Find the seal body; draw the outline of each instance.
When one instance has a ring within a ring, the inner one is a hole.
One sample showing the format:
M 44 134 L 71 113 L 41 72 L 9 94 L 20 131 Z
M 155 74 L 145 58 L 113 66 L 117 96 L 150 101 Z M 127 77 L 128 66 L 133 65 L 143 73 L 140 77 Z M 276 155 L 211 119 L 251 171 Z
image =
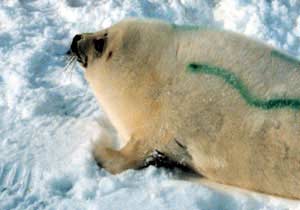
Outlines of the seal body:
M 172 160 L 188 167 L 211 180 L 218 182 L 291 198 L 300 198 L 300 62 L 269 46 L 235 33 L 211 29 L 172 25 L 167 23 L 150 20 L 136 20 L 132 19 L 123 21 L 107 29 L 92 34 L 83 34 L 73 42 L 71 51 L 85 67 L 85 76 L 100 103 L 126 145 L 118 151 L 99 145 L 94 149 L 95 159 L 110 172 L 117 173 L 130 168 L 141 168 L 154 151 L 159 151 Z

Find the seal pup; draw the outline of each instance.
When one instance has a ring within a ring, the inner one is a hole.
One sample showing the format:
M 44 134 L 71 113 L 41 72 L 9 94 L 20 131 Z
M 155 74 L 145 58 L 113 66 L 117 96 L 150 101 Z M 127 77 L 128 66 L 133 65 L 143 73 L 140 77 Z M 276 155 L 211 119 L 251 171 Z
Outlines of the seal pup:
M 300 199 L 300 62 L 293 58 L 267 45 L 235 33 L 220 30 L 176 25 L 154 20 L 144 20 L 128 19 L 96 33 L 77 34 L 73 39 L 70 52 L 85 69 L 85 76 L 97 99 L 126 145 L 118 151 L 101 145 L 94 148 L 93 154 L 97 162 L 111 173 L 119 173 L 129 168 L 140 169 L 155 159 L 170 161 L 189 168 L 213 181 L 291 198 Z

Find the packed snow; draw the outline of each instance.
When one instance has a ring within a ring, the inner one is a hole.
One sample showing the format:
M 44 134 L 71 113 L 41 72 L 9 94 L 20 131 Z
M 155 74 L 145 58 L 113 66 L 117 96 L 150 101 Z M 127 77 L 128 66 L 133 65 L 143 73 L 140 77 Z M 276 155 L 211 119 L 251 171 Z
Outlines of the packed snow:
M 141 171 L 129 170 L 118 175 L 112 175 L 97 166 L 91 155 L 92 141 L 105 131 L 113 135 L 114 131 L 110 127 L 107 119 L 99 107 L 83 76 L 83 71 L 76 65 L 72 72 L 64 70 L 65 62 L 64 54 L 67 50 L 74 35 L 78 33 L 96 31 L 109 26 L 127 17 L 139 17 L 156 18 L 179 24 L 211 25 L 242 33 L 261 40 L 279 48 L 296 57 L 300 57 L 300 1 L 295 0 L 87 0 L 0 0 L 0 7 L 0 116 L 0 210 L 15 209 L 73 209 L 134 210 L 173 210 L 194 209 L 211 210 L 252 209 L 273 210 L 300 209 L 300 202 L 269 196 L 231 187 L 214 184 L 196 177 L 187 178 L 179 172 L 150 167 Z

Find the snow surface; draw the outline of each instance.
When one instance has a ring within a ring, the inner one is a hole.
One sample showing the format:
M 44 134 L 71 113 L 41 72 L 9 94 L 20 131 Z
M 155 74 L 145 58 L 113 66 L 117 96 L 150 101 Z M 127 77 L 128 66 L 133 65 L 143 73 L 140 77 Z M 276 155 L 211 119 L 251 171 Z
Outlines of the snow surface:
M 249 209 L 253 210 L 260 209 L 268 210 L 281 209 L 300 209 L 300 202 L 283 199 L 211 183 L 204 180 L 182 178 L 180 173 L 150 167 L 142 171 L 129 170 L 121 174 L 113 176 L 98 168 L 93 160 L 90 150 L 93 141 L 107 125 L 107 120 L 98 105 L 84 79 L 82 71 L 77 65 L 72 73 L 62 70 L 65 64 L 64 55 L 75 33 L 100 30 L 128 16 L 157 18 L 180 24 L 214 25 L 214 26 L 240 32 L 267 42 L 295 56 L 300 57 L 300 1 L 294 0 L 117 0 L 0 0 L 0 137 L 0 210 L 13 209 L 89 209 L 124 210 L 169 209 L 173 210 L 194 209 L 210 210 Z

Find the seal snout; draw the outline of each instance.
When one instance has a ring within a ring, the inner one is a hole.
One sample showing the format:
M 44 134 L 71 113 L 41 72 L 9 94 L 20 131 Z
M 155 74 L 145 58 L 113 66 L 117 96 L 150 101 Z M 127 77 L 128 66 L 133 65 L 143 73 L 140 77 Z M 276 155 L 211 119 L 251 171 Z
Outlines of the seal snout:
M 89 57 L 92 58 L 93 56 L 97 57 L 101 57 L 104 53 L 105 49 L 106 49 L 108 40 L 107 33 L 104 33 L 106 34 L 100 36 L 96 36 L 92 34 L 79 34 L 75 35 L 72 41 L 70 48 L 69 54 L 76 57 L 77 61 L 83 65 L 83 67 L 87 68 L 88 64 L 89 53 L 93 55 Z M 112 53 L 109 53 L 109 57 L 111 57 Z
M 77 35 L 74 36 L 71 46 L 71 52 L 76 53 L 74 54 L 78 55 L 78 40 L 79 42 L 82 38 L 82 35 L 77 34 Z
M 80 43 L 84 41 L 83 36 L 80 34 L 76 34 L 73 39 L 70 47 L 71 55 L 73 55 L 77 57 L 77 61 L 83 65 L 83 67 L 87 67 L 88 56 L 87 55 L 84 48 L 82 43 Z

